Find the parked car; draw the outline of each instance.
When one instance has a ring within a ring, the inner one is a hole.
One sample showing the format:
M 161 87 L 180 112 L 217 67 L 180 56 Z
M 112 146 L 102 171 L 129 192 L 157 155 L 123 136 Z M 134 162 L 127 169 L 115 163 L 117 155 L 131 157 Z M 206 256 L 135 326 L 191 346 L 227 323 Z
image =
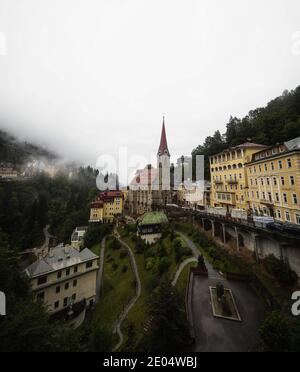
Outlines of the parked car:
M 283 228 L 284 224 L 280 222 L 271 222 L 266 225 L 267 229 L 275 231 L 283 232 Z
M 300 226 L 299 226 L 295 224 L 289 223 L 285 223 L 283 226 L 283 231 L 287 233 L 295 235 L 300 236 Z

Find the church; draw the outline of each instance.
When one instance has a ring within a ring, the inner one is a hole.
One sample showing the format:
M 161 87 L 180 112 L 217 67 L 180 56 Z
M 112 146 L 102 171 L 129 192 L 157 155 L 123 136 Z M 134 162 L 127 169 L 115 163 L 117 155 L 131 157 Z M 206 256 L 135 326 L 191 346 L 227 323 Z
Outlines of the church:
M 129 214 L 133 216 L 138 216 L 147 212 L 164 210 L 167 204 L 172 204 L 174 197 L 174 182 L 172 181 L 170 157 L 167 140 L 165 124 L 165 121 L 163 117 L 162 129 L 160 143 L 157 155 L 157 168 L 155 168 L 151 165 L 147 165 L 144 169 L 137 170 L 134 178 L 129 185 L 129 190 L 127 202 L 128 203 L 127 208 Z

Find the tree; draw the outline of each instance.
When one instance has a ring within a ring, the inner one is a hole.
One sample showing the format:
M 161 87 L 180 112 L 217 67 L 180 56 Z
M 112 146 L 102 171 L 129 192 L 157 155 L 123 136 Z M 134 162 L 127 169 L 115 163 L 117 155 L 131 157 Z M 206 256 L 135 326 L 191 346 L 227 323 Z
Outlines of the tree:
M 218 300 L 222 300 L 221 299 L 224 295 L 225 294 L 224 285 L 223 287 L 222 283 L 217 283 L 216 288 L 217 296 Z
M 283 317 L 279 311 L 273 311 L 264 321 L 260 328 L 259 333 L 262 340 L 265 346 L 268 351 L 277 352 L 282 352 L 289 351 L 291 347 L 291 336 L 290 323 Z
M 152 296 L 149 306 L 149 318 L 152 319 L 150 333 L 146 335 L 144 342 L 144 348 L 148 351 L 152 352 L 179 351 L 188 343 L 190 339 L 188 330 L 188 326 L 184 311 L 181 306 L 181 302 L 177 290 L 173 287 L 168 279 L 165 279 L 155 291 Z
M 91 333 L 89 343 L 89 351 L 96 352 L 107 352 L 111 351 L 112 345 L 112 338 L 111 333 L 108 329 L 103 327 L 99 325 L 96 325 L 91 331 Z

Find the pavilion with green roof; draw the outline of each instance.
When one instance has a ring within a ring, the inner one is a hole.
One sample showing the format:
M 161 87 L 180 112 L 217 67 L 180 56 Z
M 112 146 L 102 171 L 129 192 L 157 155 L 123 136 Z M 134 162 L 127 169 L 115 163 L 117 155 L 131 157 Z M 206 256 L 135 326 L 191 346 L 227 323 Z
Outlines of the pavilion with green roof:
M 138 233 L 142 239 L 146 241 L 151 244 L 161 238 L 161 231 L 162 225 L 168 223 L 168 221 L 167 217 L 164 212 L 148 212 L 141 217 L 138 222 Z

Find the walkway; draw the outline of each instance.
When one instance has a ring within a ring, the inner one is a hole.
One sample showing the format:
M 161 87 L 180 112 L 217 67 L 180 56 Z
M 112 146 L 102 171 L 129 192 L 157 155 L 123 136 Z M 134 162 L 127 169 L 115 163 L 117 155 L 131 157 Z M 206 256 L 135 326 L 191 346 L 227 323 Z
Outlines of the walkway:
M 209 262 L 205 262 L 209 273 L 209 278 L 199 276 L 195 276 L 193 281 L 192 296 L 192 309 L 195 337 L 195 344 L 192 351 L 199 352 L 240 352 L 255 351 L 257 347 L 259 340 L 258 330 L 265 313 L 264 305 L 247 283 L 227 281 L 215 270 Z M 227 320 L 214 318 L 212 313 L 209 290 L 209 286 L 214 286 L 221 280 L 225 288 L 231 288 L 243 322 L 235 322 Z M 179 233 L 195 254 L 200 254 L 197 247 L 186 235 Z
M 180 264 L 180 265 L 175 274 L 174 280 L 172 282 L 172 286 L 176 286 L 178 280 L 181 274 L 185 267 L 191 263 L 196 262 L 197 262 L 197 259 L 195 257 L 191 257 L 189 258 L 188 258 Z
M 128 251 L 132 269 L 136 279 L 136 294 L 134 298 L 129 302 L 119 317 L 115 325 L 114 332 L 118 334 L 119 338 L 119 342 L 113 350 L 113 352 L 116 352 L 121 346 L 123 344 L 124 338 L 121 328 L 123 322 L 126 318 L 128 314 L 131 309 L 135 304 L 139 298 L 141 294 L 141 282 L 136 262 L 135 257 L 131 249 L 126 243 L 121 240 L 119 235 L 115 230 L 115 235 L 118 240 L 127 250 Z

